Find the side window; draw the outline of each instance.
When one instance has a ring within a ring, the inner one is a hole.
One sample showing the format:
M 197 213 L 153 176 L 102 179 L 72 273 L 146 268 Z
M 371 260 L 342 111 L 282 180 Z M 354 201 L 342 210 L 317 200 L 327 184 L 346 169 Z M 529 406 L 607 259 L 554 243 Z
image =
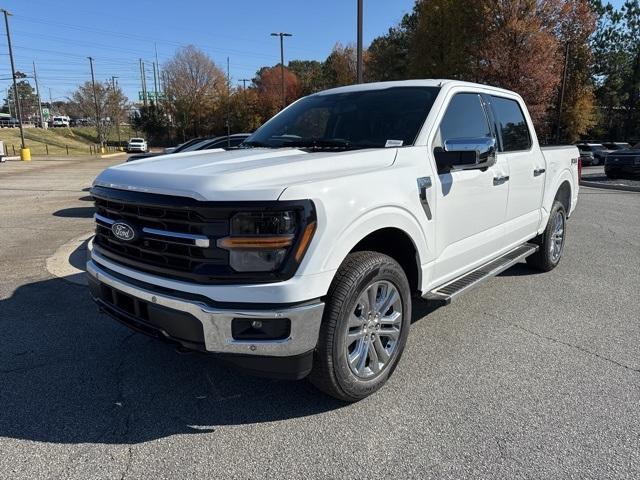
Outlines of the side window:
M 523 113 L 517 101 L 510 99 L 492 96 L 492 104 L 496 117 L 496 121 L 501 133 L 502 141 L 502 151 L 507 152 L 513 151 L 526 150 L 530 148 L 532 143 L 528 126 Z
M 454 96 L 448 106 L 445 114 L 440 125 L 440 139 L 442 144 L 447 140 L 465 138 L 473 138 L 490 137 L 492 136 L 485 111 L 478 94 L 466 93 L 459 93 Z

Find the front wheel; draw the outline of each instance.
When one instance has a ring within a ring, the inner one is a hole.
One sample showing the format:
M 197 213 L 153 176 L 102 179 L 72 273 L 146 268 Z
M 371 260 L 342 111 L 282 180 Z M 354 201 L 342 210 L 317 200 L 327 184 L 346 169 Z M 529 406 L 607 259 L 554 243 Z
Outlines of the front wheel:
M 529 256 L 526 260 L 529 265 L 539 270 L 547 272 L 555 268 L 560 261 L 563 252 L 566 235 L 566 212 L 564 207 L 560 202 L 556 200 L 552 207 L 547 225 L 544 232 L 534 240 L 540 245 L 540 249 L 534 254 Z
M 395 369 L 403 352 L 408 334 L 411 316 L 411 303 L 410 288 L 404 271 L 394 259 L 376 252 L 365 251 L 352 253 L 345 260 L 339 269 L 329 291 L 318 343 L 314 356 L 314 366 L 310 376 L 311 382 L 319 389 L 332 396 L 344 401 L 354 402 L 366 397 L 381 388 Z

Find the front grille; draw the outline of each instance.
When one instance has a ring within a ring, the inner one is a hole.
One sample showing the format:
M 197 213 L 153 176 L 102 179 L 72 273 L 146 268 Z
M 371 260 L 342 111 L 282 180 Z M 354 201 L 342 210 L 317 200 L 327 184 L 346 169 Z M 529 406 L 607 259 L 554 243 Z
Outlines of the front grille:
M 90 190 L 95 202 L 96 216 L 96 234 L 94 240 L 94 247 L 97 253 L 111 260 L 135 269 L 162 276 L 206 284 L 227 283 L 253 283 L 281 281 L 292 277 L 298 265 L 291 253 L 283 262 L 280 270 L 273 272 L 236 272 L 229 266 L 229 252 L 216 246 L 217 239 L 229 236 L 230 220 L 236 213 L 243 211 L 279 211 L 283 209 L 298 211 L 300 216 L 299 231 L 303 231 L 308 221 L 315 221 L 315 211 L 311 201 L 217 202 L 198 201 L 190 198 L 128 191 L 97 186 Z M 110 227 L 116 222 L 125 222 L 138 233 L 134 240 L 124 241 L 117 238 Z M 290 250 L 295 251 L 296 242 Z
M 215 246 L 215 239 L 228 235 L 229 213 L 224 209 L 218 210 L 209 208 L 202 211 L 187 205 L 174 206 L 140 203 L 151 199 L 143 194 L 136 200 L 121 198 L 117 195 L 111 196 L 109 190 L 96 188 L 92 191 L 95 201 L 96 217 L 103 219 L 96 222 L 96 233 L 94 244 L 108 257 L 141 269 L 204 282 L 218 276 L 229 275 L 228 252 Z M 135 227 L 138 232 L 142 232 L 139 239 L 129 242 L 120 241 L 114 234 L 109 223 L 123 221 Z M 209 247 L 203 248 L 181 238 L 165 237 L 157 234 L 145 233 L 149 231 L 168 232 L 211 238 Z

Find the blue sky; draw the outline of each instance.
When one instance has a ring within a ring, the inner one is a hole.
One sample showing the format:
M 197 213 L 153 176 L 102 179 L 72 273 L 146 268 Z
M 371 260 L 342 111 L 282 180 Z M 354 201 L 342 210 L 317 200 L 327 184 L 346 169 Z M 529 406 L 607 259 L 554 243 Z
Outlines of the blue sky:
M 226 57 L 230 56 L 231 81 L 237 84 L 240 78 L 252 78 L 259 67 L 279 63 L 279 44 L 277 38 L 268 36 L 272 32 L 284 31 L 293 33 L 293 37 L 285 40 L 285 62 L 291 58 L 325 59 L 336 42 L 355 42 L 356 0 L 305 1 L 301 0 L 245 0 L 233 2 L 226 0 L 194 1 L 107 0 L 102 2 L 35 0 L 0 0 L 0 7 L 11 11 L 10 26 L 18 70 L 32 72 L 32 61 L 36 62 L 42 95 L 47 101 L 50 89 L 54 100 L 66 97 L 76 85 L 90 78 L 88 55 L 95 58 L 96 79 L 105 80 L 114 74 L 130 99 L 136 97 L 140 82 L 138 59 L 143 58 L 147 63 L 148 87 L 153 85 L 152 65 L 156 44 L 160 63 L 171 57 L 179 45 L 194 44 L 207 52 L 220 67 L 226 69 Z M 365 0 L 365 43 L 385 32 L 413 7 L 413 0 Z M 0 40 L 0 78 L 5 79 L 11 76 L 3 25 Z M 10 82 L 1 80 L 0 87 L 4 90 Z
M 232 83 L 238 83 L 241 78 L 252 78 L 259 67 L 279 63 L 279 39 L 269 36 L 270 32 L 284 31 L 293 33 L 294 37 L 286 39 L 285 62 L 293 58 L 323 60 L 337 42 L 347 43 L 355 42 L 356 0 L 245 0 L 233 2 L 226 0 L 185 0 L 181 2 L 162 0 L 110 0 L 99 2 L 71 0 L 0 0 L 0 7 L 11 11 L 10 25 L 18 71 L 32 72 L 32 62 L 36 61 L 42 96 L 48 100 L 50 88 L 53 100 L 66 98 L 77 85 L 90 78 L 88 56 L 94 57 L 96 78 L 102 81 L 114 76 L 130 98 L 135 99 L 140 88 L 139 57 L 147 63 L 147 86 L 153 86 L 152 64 L 156 45 L 160 63 L 171 57 L 180 45 L 194 44 L 207 52 L 220 67 L 226 68 L 226 57 L 230 57 Z M 365 45 L 394 25 L 412 8 L 414 0 L 365 0 L 364 29 Z M 0 26 L 0 78 L 7 79 L 10 75 L 4 28 Z M 0 80 L 0 98 L 10 82 Z M 624 0 L 615 0 L 618 7 Z

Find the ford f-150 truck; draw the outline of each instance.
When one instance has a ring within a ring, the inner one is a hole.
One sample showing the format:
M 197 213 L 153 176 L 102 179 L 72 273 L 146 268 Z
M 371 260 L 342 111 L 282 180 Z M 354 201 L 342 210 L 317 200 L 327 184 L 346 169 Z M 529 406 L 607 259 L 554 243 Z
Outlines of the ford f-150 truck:
M 96 235 L 91 243 L 87 268 L 91 294 L 104 311 L 136 330 L 174 342 L 181 348 L 214 353 L 243 369 L 260 374 L 296 379 L 308 376 L 322 391 L 346 401 L 358 401 L 382 386 L 398 364 L 409 333 L 413 295 L 441 305 L 524 258 L 531 267 L 548 272 L 560 262 L 566 237 L 566 222 L 576 205 L 578 193 L 578 150 L 574 147 L 541 148 L 524 102 L 516 93 L 488 86 L 449 80 L 417 80 L 349 86 L 317 93 L 296 101 L 262 126 L 237 149 L 231 151 L 178 153 L 110 167 L 96 178 L 91 192 L 95 202 Z

